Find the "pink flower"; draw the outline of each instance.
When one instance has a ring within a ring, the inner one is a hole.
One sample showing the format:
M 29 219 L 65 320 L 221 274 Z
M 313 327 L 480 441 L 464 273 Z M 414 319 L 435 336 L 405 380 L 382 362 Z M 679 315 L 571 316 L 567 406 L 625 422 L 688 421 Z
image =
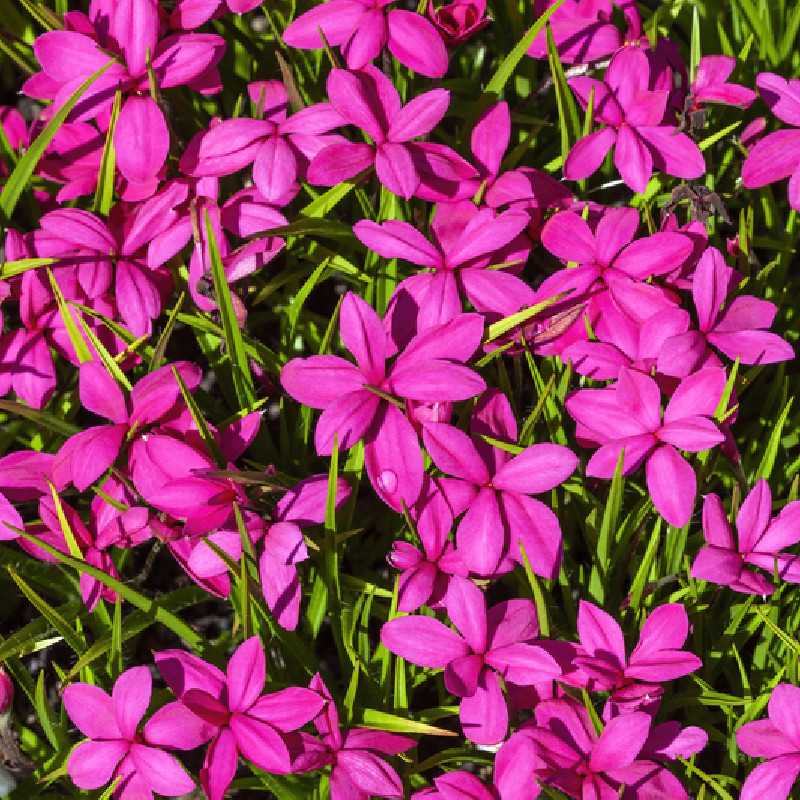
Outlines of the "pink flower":
M 0 716 L 10 711 L 13 702 L 14 694 L 14 684 L 5 669 L 0 668 Z
M 486 14 L 486 0 L 455 0 L 449 3 L 439 5 L 435 5 L 433 0 L 429 0 L 427 10 L 428 15 L 448 46 L 453 47 L 466 41 L 489 24 L 492 20 Z
M 467 509 L 457 528 L 456 539 L 459 555 L 470 570 L 480 575 L 490 576 L 499 571 L 508 571 L 514 562 L 522 564 L 521 542 L 535 573 L 551 579 L 557 577 L 561 556 L 561 532 L 557 518 L 547 506 L 529 496 L 549 491 L 565 481 L 575 470 L 578 459 L 567 447 L 547 443 L 532 445 L 513 457 L 505 451 L 491 446 L 481 439 L 482 434 L 498 439 L 517 441 L 516 423 L 506 396 L 495 390 L 490 390 L 476 408 L 471 426 L 472 438 L 458 428 L 444 423 L 429 423 L 424 427 L 423 440 L 434 464 L 445 473 L 458 479 L 443 486 L 445 493 L 455 499 L 450 501 Z M 459 495 L 465 499 L 455 501 Z
M 770 575 L 777 573 L 781 579 L 794 583 L 800 582 L 800 557 L 780 552 L 800 541 L 800 501 L 791 502 L 783 508 L 777 517 L 772 518 L 772 497 L 768 483 L 760 478 L 742 503 L 736 518 L 737 538 L 736 543 L 718 494 L 710 494 L 705 497 L 703 508 L 703 531 L 706 544 L 699 552 L 692 566 L 692 577 L 727 586 L 735 591 L 752 594 L 770 595 L 775 588 L 765 576 L 748 568 L 752 566 L 762 569 Z
M 386 46 L 398 61 L 415 72 L 428 77 L 441 77 L 447 72 L 448 58 L 444 43 L 432 24 L 422 16 L 413 12 L 399 9 L 386 10 L 393 0 L 330 0 L 317 5 L 294 20 L 284 31 L 283 39 L 288 46 L 306 49 L 323 48 L 320 29 L 330 45 L 340 47 L 349 69 L 360 70 L 370 64 Z
M 697 656 L 682 649 L 689 632 L 689 623 L 685 608 L 679 603 L 661 605 L 650 613 L 641 629 L 638 644 L 627 657 L 622 629 L 613 617 L 590 602 L 580 601 L 577 623 L 580 646 L 574 662 L 579 674 L 567 676 L 573 681 L 589 686 L 592 691 L 610 692 L 608 711 L 611 715 L 640 710 L 649 711 L 663 694 L 662 683 L 682 677 L 700 668 L 703 664 Z
M 764 101 L 778 119 L 794 127 L 771 133 L 760 139 L 752 148 L 742 167 L 742 181 L 747 188 L 757 188 L 789 177 L 788 198 L 792 208 L 800 210 L 800 79 L 788 80 L 773 73 L 759 73 L 756 81 Z
M 419 498 L 412 511 L 422 547 L 422 552 L 406 540 L 396 540 L 387 559 L 390 565 L 401 571 L 398 584 L 398 611 L 413 612 L 424 604 L 438 608 L 444 604 L 451 576 L 456 575 L 467 576 L 469 572 L 460 555 L 448 538 L 456 511 L 451 506 L 440 487 L 440 482 L 426 475 Z
M 159 422 L 173 412 L 181 396 L 178 384 L 171 372 L 174 366 L 190 390 L 196 388 L 202 378 L 199 368 L 189 362 L 181 362 L 164 366 L 141 379 L 133 388 L 128 398 L 100 361 L 94 360 L 80 366 L 79 391 L 82 406 L 112 423 L 107 425 L 89 427 L 70 437 L 60 448 L 53 466 L 53 480 L 56 488 L 62 489 L 71 483 L 82 492 L 103 474 L 116 460 L 126 440 L 144 434 L 147 428 Z
M 219 177 L 231 174 L 254 162 L 253 180 L 265 203 L 278 203 L 289 193 L 297 190 L 297 181 L 304 178 L 309 161 L 328 145 L 345 141 L 342 137 L 324 135 L 346 123 L 329 103 L 322 103 L 310 106 L 291 116 L 287 115 L 288 101 L 285 87 L 280 81 L 266 81 L 255 86 L 258 91 L 256 104 L 264 114 L 263 119 L 250 119 L 243 117 L 221 121 L 202 136 L 196 155 L 196 163 L 189 174 L 199 177 Z
M 255 635 L 238 647 L 229 660 L 226 674 L 196 656 L 180 650 L 169 650 L 155 653 L 154 658 L 160 673 L 178 700 L 168 704 L 154 714 L 147 727 L 151 742 L 188 751 L 209 741 L 199 779 L 209 800 L 221 800 L 235 775 L 239 753 L 262 770 L 274 773 L 286 773 L 293 769 L 289 735 L 318 715 L 326 701 L 316 692 L 296 686 L 262 695 L 266 679 L 266 663 L 263 646 Z
M 651 377 L 622 367 L 616 384 L 608 388 L 580 390 L 567 399 L 566 408 L 578 424 L 578 437 L 598 449 L 588 462 L 586 474 L 591 477 L 612 479 L 620 452 L 624 450 L 623 474 L 630 474 L 645 462 L 647 486 L 654 505 L 667 522 L 678 527 L 686 526 L 692 514 L 696 493 L 696 477 L 693 469 L 677 450 L 700 452 L 720 444 L 725 438 L 712 418 L 726 383 L 725 370 L 710 367 L 683 379 L 668 402 L 662 418 L 660 389 Z
M 281 383 L 289 394 L 304 405 L 323 409 L 315 431 L 316 450 L 321 455 L 330 454 L 336 434 L 340 450 L 348 449 L 363 438 L 367 472 L 374 488 L 385 502 L 398 511 L 404 502 L 409 508 L 417 499 L 422 485 L 423 463 L 416 432 L 405 414 L 393 403 L 383 398 L 384 393 L 401 399 L 432 403 L 463 400 L 476 396 L 486 388 L 483 380 L 463 363 L 470 357 L 480 342 L 483 326 L 479 315 L 461 314 L 450 322 L 416 335 L 391 364 L 386 364 L 393 347 L 381 321 L 373 309 L 354 293 L 347 293 L 342 304 L 340 316 L 340 334 L 346 346 L 355 357 L 356 366 L 335 355 L 293 359 L 282 370 Z
M 747 723 L 736 731 L 736 740 L 740 750 L 750 756 L 766 759 L 749 774 L 742 788 L 739 800 L 784 800 L 789 797 L 793 786 L 800 772 L 800 688 L 782 682 L 773 689 L 768 705 L 768 718 Z
M 767 330 L 772 324 L 778 309 L 773 303 L 750 295 L 737 296 L 722 309 L 729 295 L 740 279 L 739 275 L 727 265 L 721 251 L 709 246 L 698 263 L 692 282 L 692 295 L 698 318 L 698 330 L 685 332 L 665 340 L 658 363 L 668 375 L 686 375 L 697 369 L 708 356 L 707 346 L 711 344 L 732 360 L 738 359 L 745 364 L 768 364 L 794 359 L 793 347 L 779 336 Z
M 158 3 L 153 0 L 121 0 L 109 6 L 93 4 L 90 19 L 80 12 L 69 13 L 66 29 L 47 32 L 36 39 L 33 49 L 43 69 L 24 84 L 23 91 L 30 96 L 54 101 L 53 109 L 58 109 L 85 80 L 115 57 L 115 63 L 87 90 L 70 117 L 76 122 L 100 116 L 107 119 L 116 89 L 121 88 L 125 97 L 114 133 L 117 168 L 128 181 L 155 190 L 159 173 L 169 152 L 170 138 L 164 114 L 149 94 L 146 55 L 152 54 L 152 69 L 159 87 L 163 89 L 184 85 L 212 88 L 220 80 L 215 68 L 224 53 L 225 43 L 221 37 L 210 34 L 180 34 L 161 39 Z
M 680 782 L 667 769 L 646 757 L 643 750 L 651 729 L 651 718 L 643 712 L 634 712 L 610 719 L 598 735 L 585 708 L 574 699 L 543 700 L 535 709 L 535 726 L 525 727 L 516 736 L 528 736 L 537 747 L 537 753 L 544 765 L 536 770 L 536 776 L 542 783 L 554 786 L 573 798 L 611 800 L 620 796 L 620 789 L 625 786 L 623 797 L 629 800 L 645 800 L 656 797 L 668 797 L 672 800 L 688 800 L 688 796 Z
M 586 179 L 599 168 L 609 150 L 615 146 L 614 163 L 624 182 L 635 192 L 644 192 L 654 168 L 671 175 L 687 179 L 697 178 L 706 171 L 703 155 L 695 143 L 673 125 L 663 123 L 669 92 L 665 90 L 653 91 L 649 89 L 650 67 L 646 55 L 637 48 L 627 47 L 618 51 L 611 60 L 603 82 L 586 76 L 569 79 L 569 84 L 585 108 L 594 89 L 594 116 L 602 123 L 602 127 L 579 140 L 570 151 L 564 166 L 564 175 L 570 180 Z
M 400 283 L 394 293 L 387 315 L 396 340 L 407 341 L 414 334 L 449 321 L 462 312 L 462 294 L 478 312 L 505 316 L 512 313 L 522 305 L 533 302 L 534 292 L 512 270 L 486 269 L 491 265 L 516 261 L 520 266 L 526 259 L 531 245 L 524 237 L 518 238 L 530 221 L 526 213 L 512 210 L 497 215 L 489 208 L 479 209 L 467 199 L 456 203 L 437 204 L 431 227 L 433 243 L 408 223 L 392 220 L 379 224 L 369 220 L 362 220 L 353 227 L 354 233 L 364 245 L 385 258 L 400 258 L 433 271 L 409 277 Z
M 500 603 L 487 610 L 484 594 L 468 579 L 455 576 L 451 579 L 446 603 L 449 615 L 458 630 L 458 634 L 438 620 L 425 616 L 405 616 L 387 622 L 381 629 L 381 642 L 392 652 L 419 666 L 445 670 L 444 683 L 449 692 L 461 698 L 460 718 L 465 737 L 480 744 L 495 744 L 506 736 L 508 724 L 508 709 L 502 693 L 500 676 L 507 682 L 527 686 L 554 679 L 561 675 L 561 668 L 548 652 L 534 643 L 538 630 L 535 607 L 530 601 L 516 600 Z
M 358 728 L 341 731 L 337 709 L 332 697 L 321 676 L 317 673 L 308 685 L 328 702 L 313 722 L 320 736 L 319 740 L 302 733 L 303 751 L 294 764 L 295 770 L 304 772 L 330 765 L 330 800 L 367 800 L 374 796 L 385 798 L 403 798 L 403 783 L 395 769 L 380 756 L 385 755 L 396 755 L 416 746 L 415 739 L 379 730 Z
M 175 757 L 161 749 L 161 744 L 152 740 L 150 735 L 152 720 L 146 724 L 142 735 L 138 733 L 138 726 L 150 703 L 152 679 L 148 668 L 141 666 L 124 671 L 117 680 L 111 696 L 98 687 L 87 684 L 72 684 L 65 689 L 63 699 L 65 708 L 72 721 L 88 739 L 78 746 L 70 755 L 67 770 L 74 784 L 84 790 L 98 789 L 117 777 L 120 781 L 112 796 L 119 800 L 135 800 L 155 794 L 178 798 L 193 790 L 194 784 Z
M 375 144 L 344 142 L 327 146 L 314 157 L 308 169 L 308 181 L 313 184 L 332 186 L 374 166 L 379 181 L 395 194 L 406 199 L 415 196 L 428 201 L 453 201 L 470 196 L 474 191 L 475 169 L 446 145 L 412 140 L 430 133 L 443 117 L 449 104 L 450 92 L 444 89 L 434 89 L 419 95 L 404 105 L 389 78 L 371 64 L 357 71 L 334 69 L 328 74 L 327 89 L 331 105 L 345 122 L 362 129 Z M 338 0 L 331 0 L 317 8 L 323 8 Z
M 690 110 L 696 110 L 704 104 L 711 103 L 716 103 L 744 108 L 749 107 L 755 99 L 756 95 L 751 89 L 734 83 L 729 83 L 728 79 L 736 66 L 736 59 L 729 56 L 716 55 L 702 57 L 698 63 L 694 81 L 690 84 L 688 106 Z
M 575 295 L 594 297 L 591 307 L 607 293 L 633 318 L 646 318 L 666 304 L 675 305 L 663 290 L 643 283 L 648 277 L 666 274 L 681 265 L 692 252 L 692 241 L 687 235 L 675 232 L 661 232 L 634 240 L 639 224 L 639 212 L 632 208 L 607 208 L 593 231 L 575 211 L 561 211 L 549 219 L 541 233 L 542 246 L 565 262 L 577 262 L 577 268 L 565 270 L 549 279 L 539 291 L 557 293 L 557 289 L 573 287 Z

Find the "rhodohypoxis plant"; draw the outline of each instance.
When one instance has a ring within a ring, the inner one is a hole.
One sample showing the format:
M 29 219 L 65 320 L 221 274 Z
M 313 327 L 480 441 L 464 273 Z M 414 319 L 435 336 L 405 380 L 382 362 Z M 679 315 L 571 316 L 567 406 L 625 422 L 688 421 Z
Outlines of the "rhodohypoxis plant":
M 290 735 L 318 715 L 327 701 L 318 693 L 298 686 L 262 695 L 266 679 L 266 659 L 261 641 L 255 635 L 238 647 L 229 660 L 226 673 L 194 655 L 176 649 L 155 653 L 155 662 L 161 675 L 178 699 L 160 709 L 149 722 L 151 741 L 179 749 L 193 749 L 208 742 L 200 779 L 209 800 L 222 800 L 236 772 L 239 753 L 267 772 L 284 773 L 291 771 L 293 755 L 297 754 L 298 742 L 291 742 Z
M 567 399 L 566 408 L 578 424 L 578 437 L 597 449 L 587 464 L 587 475 L 608 479 L 612 478 L 620 456 L 624 452 L 622 471 L 626 476 L 645 463 L 647 484 L 654 506 L 669 524 L 681 527 L 688 522 L 694 509 L 697 485 L 694 469 L 678 451 L 701 452 L 722 443 L 724 436 L 712 418 L 725 388 L 726 378 L 724 370 L 711 367 L 695 373 L 682 380 L 670 398 L 662 414 L 660 389 L 655 381 L 647 375 L 622 367 L 616 384 L 604 389 L 582 389 Z
M 747 723 L 736 731 L 736 741 L 740 750 L 751 757 L 767 759 L 751 771 L 742 787 L 741 800 L 755 800 L 762 797 L 771 800 L 784 800 L 789 797 L 800 771 L 800 688 L 782 682 L 774 688 L 768 703 L 768 718 Z
M 388 649 L 415 664 L 435 669 L 444 669 L 444 683 L 449 692 L 461 698 L 459 713 L 464 734 L 471 741 L 482 744 L 494 744 L 502 740 L 507 732 L 509 715 L 500 680 L 526 686 L 554 679 L 561 674 L 561 668 L 552 656 L 535 642 L 538 631 L 535 608 L 530 601 L 516 600 L 500 603 L 487 609 L 484 594 L 468 578 L 454 577 L 450 583 L 446 603 L 448 614 L 458 629 L 458 633 L 437 620 L 424 616 L 399 617 L 385 624 L 381 631 L 381 640 Z
M 589 602 L 581 601 L 578 612 L 577 623 L 580 644 L 574 662 L 578 672 L 570 675 L 570 680 L 589 685 L 595 690 L 610 692 L 607 716 L 639 710 L 649 710 L 663 694 L 662 683 L 682 677 L 701 668 L 702 662 L 696 655 L 682 649 L 689 632 L 689 621 L 684 607 L 679 604 L 666 604 L 653 610 L 641 628 L 638 642 L 628 657 L 622 629 L 611 615 Z
M 692 139 L 677 130 L 675 125 L 664 123 L 668 91 L 649 89 L 650 67 L 645 52 L 633 47 L 621 48 L 612 58 L 603 81 L 583 76 L 571 78 L 569 84 L 584 107 L 588 106 L 590 95 L 594 97 L 594 117 L 602 123 L 602 127 L 579 140 L 571 150 L 564 166 L 565 176 L 571 180 L 585 179 L 598 169 L 609 151 L 614 147 L 614 164 L 626 185 L 636 192 L 644 192 L 654 169 L 686 179 L 698 178 L 706 171 L 702 153 Z
M 777 517 L 772 518 L 772 495 L 767 481 L 761 478 L 747 495 L 736 516 L 736 539 L 724 510 L 720 497 L 715 494 L 706 495 L 703 506 L 703 532 L 706 543 L 697 554 L 691 572 L 693 577 L 726 586 L 738 592 L 763 595 L 770 595 L 776 589 L 763 573 L 752 569 L 759 568 L 770 575 L 776 574 L 783 580 L 795 583 L 800 581 L 800 557 L 782 551 L 800 541 L 800 501 L 792 502 L 785 506 Z
M 576 799 L 595 798 L 606 800 L 619 797 L 640 800 L 653 797 L 688 798 L 685 788 L 668 770 L 648 757 L 645 746 L 651 731 L 652 718 L 643 712 L 634 712 L 610 719 L 598 735 L 587 710 L 576 701 L 567 699 L 545 700 L 535 708 L 535 726 L 527 727 L 518 735 L 528 736 L 536 745 L 536 754 L 543 764 L 534 770 L 540 782 L 557 788 Z
M 779 336 L 769 331 L 778 310 L 774 304 L 751 295 L 740 295 L 726 302 L 737 281 L 737 273 L 726 264 L 722 253 L 714 247 L 708 247 L 699 260 L 692 279 L 692 295 L 698 319 L 698 329 L 671 336 L 662 342 L 659 362 L 669 374 L 685 376 L 702 366 L 708 355 L 707 345 L 711 345 L 732 360 L 738 359 L 745 364 L 769 364 L 791 359 L 795 355 L 792 346 Z
M 220 88 L 216 66 L 224 54 L 225 40 L 215 34 L 179 34 L 162 37 L 160 31 L 159 6 L 156 0 L 127 0 L 112 4 L 93 3 L 88 17 L 81 12 L 69 12 L 67 29 L 51 31 L 36 39 L 35 52 L 43 70 L 26 81 L 23 91 L 34 98 L 52 100 L 59 108 L 85 80 L 106 65 L 111 65 L 91 86 L 73 112 L 73 117 L 84 121 L 110 112 L 115 90 L 120 89 L 126 94 L 114 132 L 117 167 L 130 182 L 155 190 L 158 175 L 167 157 L 170 146 L 170 136 L 164 112 L 150 95 L 149 74 L 154 77 L 160 89 L 192 84 L 204 90 Z
M 158 730 L 158 722 L 155 718 L 147 723 L 140 734 L 138 728 L 151 700 L 152 678 L 148 667 L 140 666 L 127 670 L 116 679 L 111 697 L 99 687 L 80 683 L 69 685 L 64 692 L 64 706 L 72 721 L 87 738 L 69 755 L 68 770 L 70 777 L 79 788 L 87 790 L 102 788 L 113 779 L 119 780 L 111 796 L 120 800 L 135 800 L 152 797 L 153 793 L 170 797 L 180 797 L 193 790 L 195 784 L 175 757 L 162 749 L 162 745 L 152 740 L 151 733 Z
M 295 770 L 304 771 L 330 767 L 330 800 L 367 800 L 371 797 L 403 798 L 403 783 L 397 772 L 384 757 L 400 754 L 416 746 L 416 741 L 409 737 L 382 731 L 363 728 L 353 728 L 342 730 L 336 705 L 322 678 L 317 673 L 308 685 L 327 701 L 325 707 L 313 721 L 320 738 L 302 734 L 302 753 L 295 763 Z
M 432 24 L 421 15 L 404 9 L 388 8 L 394 0 L 328 0 L 296 18 L 284 31 L 283 41 L 290 46 L 307 49 L 322 48 L 325 43 L 340 47 L 350 70 L 362 69 L 379 56 L 384 47 L 401 63 L 418 73 L 431 77 L 442 77 L 447 70 L 448 56 L 443 41 Z
M 374 144 L 347 142 L 331 144 L 319 151 L 308 168 L 308 179 L 310 183 L 332 186 L 350 178 L 373 166 L 381 184 L 400 197 L 407 199 L 413 196 L 432 201 L 461 199 L 474 193 L 475 184 L 471 179 L 478 177 L 475 169 L 448 146 L 414 140 L 431 132 L 446 112 L 451 97 L 446 89 L 434 89 L 419 95 L 403 105 L 398 92 L 386 75 L 372 65 L 356 71 L 335 69 L 330 72 L 327 81 L 328 97 L 333 108 L 344 121 L 363 130 Z
M 463 314 L 443 325 L 428 329 L 417 336 L 387 365 L 393 349 L 391 341 L 375 311 L 356 295 L 349 293 L 343 300 L 340 315 L 340 331 L 343 342 L 356 359 L 356 366 L 337 356 L 314 356 L 289 362 L 281 372 L 281 382 L 289 394 L 307 405 L 324 410 L 316 426 L 315 441 L 318 454 L 330 454 L 335 438 L 341 450 L 349 449 L 363 438 L 365 445 L 365 462 L 370 481 L 383 500 L 397 510 L 416 501 L 422 486 L 423 464 L 417 433 L 402 408 L 401 399 L 430 403 L 465 400 L 479 394 L 486 387 L 479 375 L 464 365 L 480 343 L 483 327 L 478 315 Z
M 431 422 L 424 426 L 423 439 L 434 464 L 447 475 L 457 479 L 443 484 L 443 490 L 457 507 L 467 509 L 457 528 L 456 541 L 461 560 L 475 573 L 488 576 L 511 568 L 513 562 L 522 563 L 522 547 L 536 573 L 549 578 L 557 576 L 561 555 L 561 533 L 557 518 L 543 503 L 529 496 L 549 491 L 565 481 L 577 467 L 577 456 L 565 446 L 543 443 L 530 446 L 513 457 L 508 452 L 485 441 L 483 436 L 509 441 L 517 439 L 516 425 L 507 398 L 498 392 L 490 390 L 481 400 L 475 412 L 471 427 L 472 437 L 450 424 Z

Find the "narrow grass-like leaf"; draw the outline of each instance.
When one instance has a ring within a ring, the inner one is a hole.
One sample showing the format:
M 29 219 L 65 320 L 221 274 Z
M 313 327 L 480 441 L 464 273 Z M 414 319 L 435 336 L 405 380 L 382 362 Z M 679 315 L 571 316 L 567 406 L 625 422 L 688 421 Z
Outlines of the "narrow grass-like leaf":
M 116 166 L 116 152 L 113 139 L 121 106 L 122 93 L 119 89 L 115 95 L 111 115 L 104 145 L 94 198 L 94 211 L 107 217 L 113 203 Z
M 255 389 L 242 336 L 242 332 L 234 312 L 230 287 L 227 280 L 215 235 L 208 212 L 204 211 L 204 221 L 207 244 L 210 258 L 215 297 L 219 309 L 235 392 L 239 403 L 244 406 L 252 405 L 255 399 Z

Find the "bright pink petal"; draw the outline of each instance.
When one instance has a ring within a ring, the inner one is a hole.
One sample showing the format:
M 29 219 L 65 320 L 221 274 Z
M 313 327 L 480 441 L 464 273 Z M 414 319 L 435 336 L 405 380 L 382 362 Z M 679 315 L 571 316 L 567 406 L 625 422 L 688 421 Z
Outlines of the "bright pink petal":
M 341 358 L 334 356 L 313 356 L 305 359 L 292 359 L 282 369 L 280 379 L 283 387 L 296 401 L 314 408 L 326 408 L 343 395 L 360 390 L 366 380 L 358 368 Z
M 539 494 L 547 491 L 564 482 L 574 471 L 577 466 L 578 460 L 574 453 L 566 447 L 552 444 L 538 444 L 528 448 L 508 462 L 495 474 L 492 483 L 496 489 L 527 494 Z
M 67 765 L 68 774 L 75 785 L 82 789 L 88 790 L 100 788 L 109 782 L 117 765 L 127 752 L 130 745 L 126 740 L 117 739 L 100 741 L 86 741 L 82 743 L 71 753 Z
M 480 676 L 475 694 L 461 700 L 459 716 L 465 737 L 476 744 L 496 744 L 505 738 L 508 727 L 508 709 L 496 673 L 488 669 L 484 669 Z
M 144 727 L 144 739 L 149 744 L 182 750 L 192 750 L 204 744 L 210 740 L 216 729 L 191 711 L 179 701 L 175 701 L 159 708 L 146 723 Z
M 685 134 L 678 132 L 671 126 L 643 126 L 636 129 L 638 134 L 650 148 L 655 168 L 668 174 L 689 180 L 698 178 L 704 174 L 706 169 L 705 161 L 702 152 L 694 141 Z
M 158 174 L 166 159 L 169 149 L 169 133 L 163 114 L 155 102 L 150 97 L 129 97 L 125 102 L 120 112 L 114 134 L 114 140 L 117 166 L 124 177 L 133 182 L 144 182 Z
M 693 469 L 671 445 L 665 445 L 656 449 L 647 461 L 646 470 L 647 486 L 656 509 L 668 523 L 677 527 L 682 527 L 688 523 L 693 510 L 696 494 L 696 478 Z
M 152 688 L 152 679 L 148 667 L 134 667 L 121 674 L 114 686 L 112 696 L 112 702 L 115 715 L 122 738 L 131 740 L 135 738 L 137 728 L 149 705 Z
M 388 49 L 400 63 L 421 75 L 433 78 L 441 77 L 447 72 L 448 60 L 447 50 L 440 35 L 429 21 L 419 14 L 409 11 L 394 9 L 387 16 L 387 20 L 389 32 Z
M 778 757 L 758 765 L 752 770 L 743 784 L 739 800 L 763 800 L 767 798 L 771 800 L 784 800 L 789 797 L 792 787 L 795 782 L 800 771 L 800 757 L 795 755 L 789 755 Z
M 441 265 L 442 255 L 419 231 L 408 223 L 392 220 L 379 224 L 369 220 L 362 220 L 354 225 L 353 230 L 359 240 L 367 247 L 385 258 L 400 258 L 421 266 L 435 267 Z
M 194 787 L 194 783 L 176 758 L 160 749 L 139 744 L 134 744 L 131 748 L 130 755 L 139 777 L 147 784 L 151 791 L 170 797 L 176 797 L 192 791 Z
M 611 660 L 621 667 L 626 663 L 626 654 L 624 640 L 621 629 L 618 624 L 609 614 L 588 601 L 581 601 L 579 605 L 577 624 L 578 633 L 582 647 L 592 656 L 600 656 Z
M 612 719 L 607 723 L 598 740 L 592 748 L 589 764 L 592 771 L 602 772 L 610 769 L 628 766 L 633 762 L 641 750 L 650 731 L 651 719 L 647 714 L 640 712 L 633 712 Z
M 438 621 L 429 617 L 417 616 L 408 616 L 395 619 L 384 624 L 381 630 L 381 642 L 392 652 L 417 665 L 437 669 L 442 669 L 453 660 L 470 654 L 470 649 L 466 642 L 455 632 Z
M 752 147 L 742 167 L 742 180 L 746 188 L 757 188 L 787 178 L 795 172 L 800 162 L 800 130 L 782 130 L 772 133 L 761 139 Z
M 445 601 L 450 618 L 474 652 L 481 653 L 486 649 L 487 639 L 486 601 L 483 593 L 471 580 L 457 576 L 453 576 L 449 584 L 447 596 Z
M 355 29 L 367 10 L 364 4 L 355 0 L 329 0 L 329 2 L 319 4 L 295 19 L 285 30 L 283 36 L 284 42 L 290 46 L 305 49 L 323 48 L 320 28 L 328 43 L 334 46 L 342 45 Z
M 263 690 L 266 677 L 266 660 L 262 643 L 258 636 L 252 636 L 238 647 L 229 660 L 226 672 L 228 692 L 228 708 L 233 712 L 246 710 L 254 703 Z
M 614 155 L 614 163 L 623 180 L 632 191 L 642 194 L 646 189 L 653 170 L 653 158 L 647 145 L 639 135 L 639 128 L 635 129 L 624 123 L 618 130 Z
M 579 139 L 569 152 L 564 167 L 564 175 L 569 180 L 581 180 L 587 178 L 599 169 L 609 151 L 617 140 L 617 135 L 614 129 L 608 127 L 604 127 Z
M 401 143 L 428 134 L 440 121 L 448 108 L 450 100 L 450 92 L 444 89 L 435 89 L 416 96 L 407 103 L 395 117 L 391 120 L 387 136 L 390 141 Z
M 596 248 L 595 238 L 586 222 L 577 214 L 571 211 L 564 211 L 556 214 L 547 222 L 542 230 L 541 239 L 543 246 L 554 255 L 566 262 L 590 263 L 595 260 Z

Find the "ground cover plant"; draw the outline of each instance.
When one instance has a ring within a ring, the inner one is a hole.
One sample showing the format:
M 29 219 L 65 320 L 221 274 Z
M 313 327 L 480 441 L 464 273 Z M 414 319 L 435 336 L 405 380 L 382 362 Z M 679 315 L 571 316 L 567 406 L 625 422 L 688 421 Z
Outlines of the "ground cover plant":
M 797 230 L 800 207 L 800 3 L 781 0 L 635 2 L 627 0 L 288 1 L 284 0 L 0 0 L 0 569 L 0 795 L 17 798 L 358 800 L 707 799 L 779 800 L 800 796 L 800 499 Z

